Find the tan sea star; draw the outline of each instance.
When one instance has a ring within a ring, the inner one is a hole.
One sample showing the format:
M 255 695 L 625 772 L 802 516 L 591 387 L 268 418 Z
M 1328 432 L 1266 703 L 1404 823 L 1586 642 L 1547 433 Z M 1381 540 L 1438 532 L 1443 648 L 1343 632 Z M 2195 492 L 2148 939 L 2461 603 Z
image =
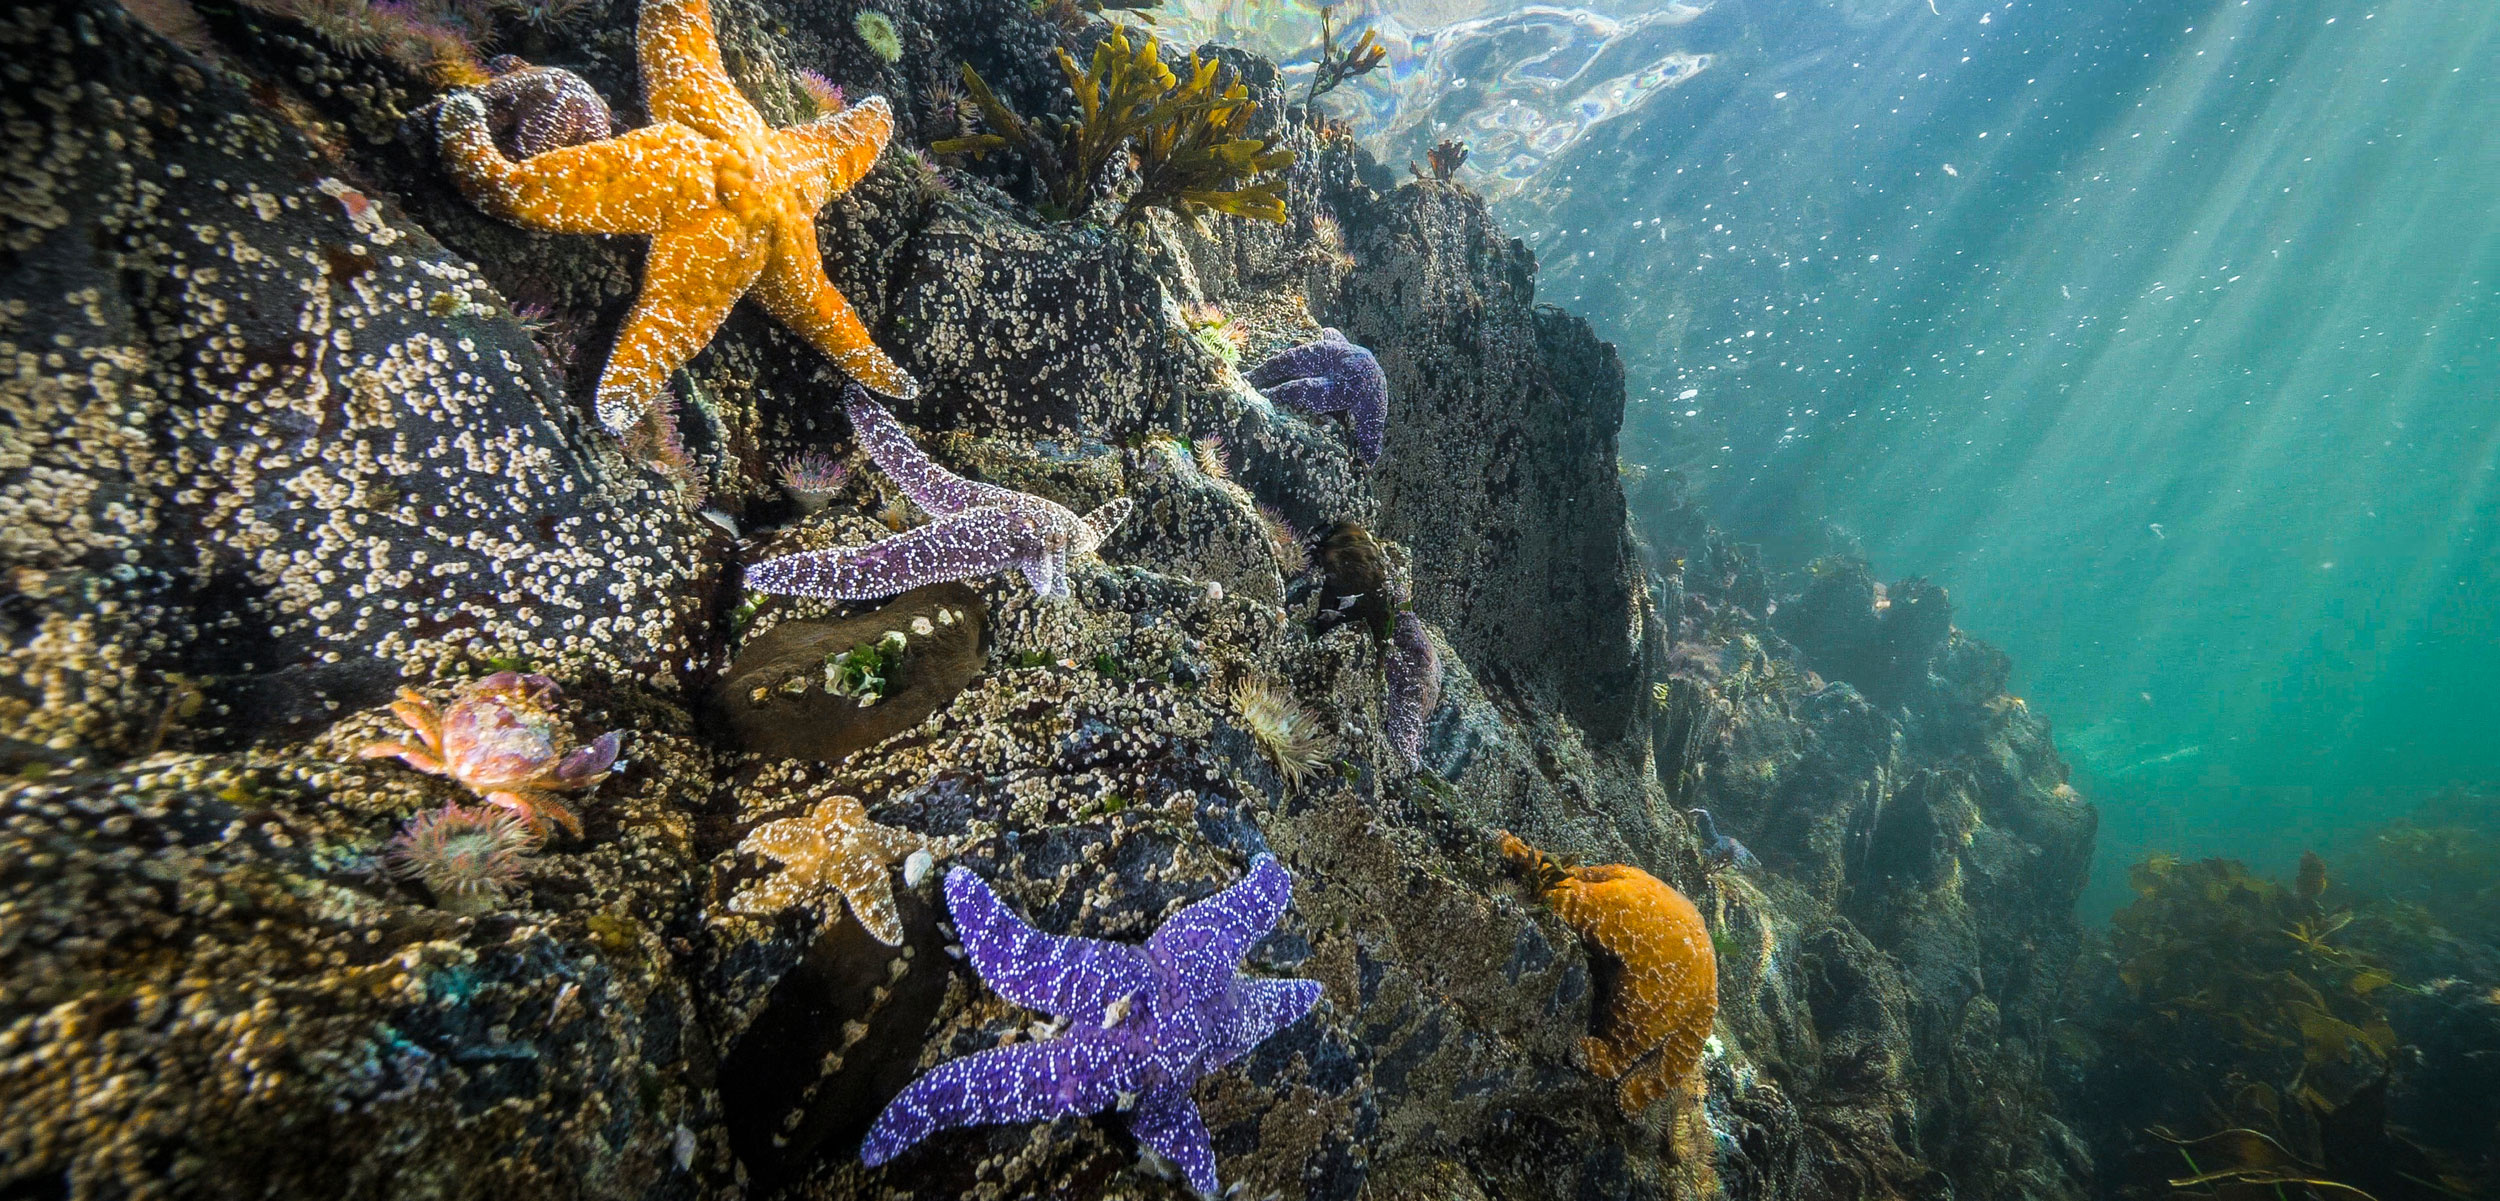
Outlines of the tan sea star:
M 474 93 L 454 93 L 439 110 L 438 140 L 447 168 L 473 204 L 518 224 L 553 232 L 651 235 L 642 286 L 596 391 L 596 415 L 609 430 L 623 434 L 651 416 L 666 379 L 706 344 L 737 300 L 751 290 L 767 311 L 830 355 L 846 372 L 880 393 L 906 399 L 917 395 L 918 384 L 874 344 L 855 311 L 826 277 L 813 221 L 819 208 L 868 172 L 892 133 L 893 113 L 881 96 L 787 129 L 771 129 L 722 68 L 709 0 L 642 0 L 637 41 L 646 108 L 655 123 L 623 134 L 512 161 L 493 143 L 486 107 Z
M 903 930 L 893 899 L 890 874 L 894 864 L 919 850 L 938 854 L 950 849 L 946 841 L 871 822 L 860 800 L 838 794 L 819 802 L 801 817 L 766 822 L 749 831 L 738 850 L 764 856 L 783 864 L 782 869 L 737 894 L 728 904 L 733 913 L 767 917 L 797 906 L 817 906 L 832 914 L 834 895 L 840 895 L 870 934 L 889 946 L 901 945 Z

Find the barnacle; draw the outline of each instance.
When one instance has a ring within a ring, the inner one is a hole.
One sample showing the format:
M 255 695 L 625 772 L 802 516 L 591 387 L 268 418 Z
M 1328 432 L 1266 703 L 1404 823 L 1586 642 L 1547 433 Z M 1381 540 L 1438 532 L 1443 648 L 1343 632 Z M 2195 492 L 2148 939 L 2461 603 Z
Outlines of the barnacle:
M 1251 183 L 1255 177 L 1293 164 L 1293 152 L 1268 149 L 1265 141 L 1243 136 L 1257 107 L 1241 82 L 1220 83 L 1220 63 L 1191 54 L 1185 80 L 1161 62 L 1159 44 L 1144 35 L 1132 44 L 1126 30 L 1116 29 L 1098 44 L 1088 65 L 1081 68 L 1065 48 L 1054 51 L 1080 108 L 1074 120 L 1025 119 L 1009 109 L 967 63 L 961 76 L 991 132 L 934 142 L 937 152 L 983 154 L 1012 147 L 1030 163 L 1045 185 L 1045 214 L 1069 220 L 1085 220 L 1101 195 L 1106 171 L 1125 158 L 1137 177 L 1114 222 L 1134 223 L 1150 208 L 1165 208 L 1196 224 L 1208 211 L 1281 222 L 1286 219 L 1283 178 Z
M 1596 1035 L 1583 1038 L 1582 1046 L 1592 1073 L 1617 1082 L 1617 1100 L 1626 1114 L 1638 1114 L 1692 1071 L 1710 1034 L 1717 1007 L 1717 966 L 1712 938 L 1698 910 L 1682 893 L 1638 868 L 1619 864 L 1590 867 L 1566 867 L 1507 832 L 1497 832 L 1502 855 L 1532 876 L 1540 893 L 1562 919 L 1618 967 L 1611 980 L 1602 979 Z
M 1318 721 L 1287 689 L 1270 680 L 1254 676 L 1239 681 L 1231 691 L 1231 699 L 1244 727 L 1290 784 L 1300 784 L 1316 771 L 1327 751 L 1327 738 Z

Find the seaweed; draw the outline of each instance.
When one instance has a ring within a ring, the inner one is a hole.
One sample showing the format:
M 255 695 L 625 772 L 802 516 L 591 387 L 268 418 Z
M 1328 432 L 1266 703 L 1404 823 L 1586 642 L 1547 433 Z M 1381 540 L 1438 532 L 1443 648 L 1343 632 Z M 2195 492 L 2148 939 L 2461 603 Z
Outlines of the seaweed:
M 1386 64 L 1388 49 L 1378 44 L 1376 30 L 1367 29 L 1349 45 L 1341 46 L 1337 43 L 1333 20 L 1333 5 L 1320 8 L 1321 28 L 1319 54 L 1305 102 L 1306 108 L 1319 97 L 1342 85 L 1346 80 L 1370 73 Z
M 1063 48 L 1054 50 L 1080 110 L 1073 119 L 1025 119 L 1007 106 L 968 63 L 961 67 L 962 78 L 990 132 L 933 142 L 936 153 L 983 155 L 1012 148 L 1032 166 L 1045 190 L 1040 209 L 1055 220 L 1084 221 L 1115 189 L 1104 182 L 1114 165 L 1124 165 L 1135 178 L 1111 223 L 1134 224 L 1149 208 L 1166 208 L 1197 226 L 1206 212 L 1281 222 L 1286 219 L 1283 178 L 1252 182 L 1258 176 L 1293 164 L 1292 151 L 1270 149 L 1264 140 L 1243 136 L 1258 107 L 1241 82 L 1224 82 L 1219 63 L 1192 53 L 1184 77 L 1162 63 L 1159 45 L 1149 36 L 1133 41 L 1117 27 L 1099 43 L 1084 68 Z
M 2236 860 L 2211 859 L 2192 864 L 2156 854 L 2130 869 L 2137 900 L 2113 918 L 2112 947 L 2119 959 L 2119 978 L 2138 1005 L 2134 1016 L 2137 1035 L 2157 1044 L 2214 1048 L 2285 1094 L 2330 1110 L 2340 1103 L 2340 1095 L 2382 1074 L 2397 1042 L 2378 993 L 2395 979 L 2375 958 L 2340 941 L 2355 912 L 2321 904 L 2327 885 L 2324 862 L 2306 855 L 2300 884 L 2293 889 L 2252 875 Z

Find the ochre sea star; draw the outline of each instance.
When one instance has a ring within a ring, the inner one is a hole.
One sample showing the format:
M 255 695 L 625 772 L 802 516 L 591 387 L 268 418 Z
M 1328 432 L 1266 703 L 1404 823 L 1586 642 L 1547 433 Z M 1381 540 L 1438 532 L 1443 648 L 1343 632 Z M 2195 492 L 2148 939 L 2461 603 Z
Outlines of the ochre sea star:
M 890 874 L 893 866 L 917 850 L 943 851 L 942 842 L 871 821 L 860 800 L 837 794 L 818 803 L 802 816 L 763 823 L 748 833 L 738 849 L 768 857 L 785 866 L 731 899 L 730 911 L 748 915 L 769 915 L 801 905 L 814 905 L 836 919 L 834 897 L 840 896 L 870 934 L 889 946 L 900 946 L 904 934 L 894 902 Z
M 1068 564 L 1073 556 L 1092 552 L 1132 509 L 1128 497 L 1117 498 L 1082 517 L 1046 498 L 961 478 L 932 462 L 882 405 L 854 386 L 845 403 L 857 438 L 883 471 L 919 506 L 937 518 L 933 523 L 864 547 L 798 553 L 765 560 L 746 569 L 746 586 L 759 592 L 836 599 L 865 599 L 895 595 L 928 584 L 981 577 L 1011 568 L 1020 569 L 1041 597 L 1065 597 L 1068 591 Z
M 1010 1001 L 1064 1019 L 1066 1032 L 1050 1040 L 995 1047 L 941 1064 L 915 1081 L 888 1105 L 863 1141 L 862 1162 L 877 1167 L 940 1129 L 1123 1109 L 1138 1141 L 1174 1162 L 1200 1194 L 1218 1196 L 1217 1161 L 1191 1087 L 1308 1013 L 1322 994 L 1318 981 L 1245 976 L 1240 961 L 1275 926 L 1291 900 L 1291 876 L 1270 856 L 1261 854 L 1238 883 L 1173 915 L 1142 945 L 1043 933 L 1019 918 L 973 871 L 958 867 L 946 877 L 947 899 L 966 954 L 983 981 Z
M 868 172 L 892 132 L 892 110 L 879 96 L 802 125 L 770 129 L 722 68 L 708 0 L 643 0 L 637 40 L 646 109 L 656 123 L 620 135 L 512 161 L 491 137 L 486 104 L 469 92 L 446 98 L 438 122 L 440 147 L 448 169 L 472 203 L 515 223 L 553 232 L 651 235 L 642 288 L 596 391 L 597 417 L 612 432 L 624 433 L 649 417 L 668 376 L 704 347 L 738 299 L 751 290 L 767 311 L 814 343 L 854 377 L 887 396 L 916 396 L 918 384 L 874 344 L 858 315 L 826 277 L 813 220 L 819 208 Z
M 1699 911 L 1678 891 L 1640 869 L 1621 864 L 1564 868 L 1508 832 L 1497 832 L 1503 856 L 1532 874 L 1542 895 L 1567 924 L 1620 965 L 1620 972 L 1601 998 L 1598 1035 L 1581 1041 L 1591 1072 L 1618 1083 L 1617 1100 L 1626 1114 L 1638 1114 L 1694 1068 L 1711 1030 L 1717 1006 L 1716 951 Z

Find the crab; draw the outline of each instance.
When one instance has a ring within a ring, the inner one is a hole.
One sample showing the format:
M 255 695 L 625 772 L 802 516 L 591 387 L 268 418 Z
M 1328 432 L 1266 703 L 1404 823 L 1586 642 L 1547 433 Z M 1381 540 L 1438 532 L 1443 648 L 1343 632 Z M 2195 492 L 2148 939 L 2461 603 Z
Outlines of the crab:
M 452 778 L 481 796 L 486 802 L 514 812 L 535 835 L 543 836 L 551 823 L 578 837 L 582 831 L 579 818 L 557 794 L 587 791 L 606 779 L 617 764 L 622 732 L 610 731 L 589 743 L 559 752 L 560 723 L 551 704 L 562 694 L 559 686 L 545 676 L 501 671 L 465 686 L 445 712 L 412 688 L 402 687 L 391 710 L 414 731 L 418 745 L 380 741 L 359 751 L 363 758 L 397 758 L 416 770 Z

